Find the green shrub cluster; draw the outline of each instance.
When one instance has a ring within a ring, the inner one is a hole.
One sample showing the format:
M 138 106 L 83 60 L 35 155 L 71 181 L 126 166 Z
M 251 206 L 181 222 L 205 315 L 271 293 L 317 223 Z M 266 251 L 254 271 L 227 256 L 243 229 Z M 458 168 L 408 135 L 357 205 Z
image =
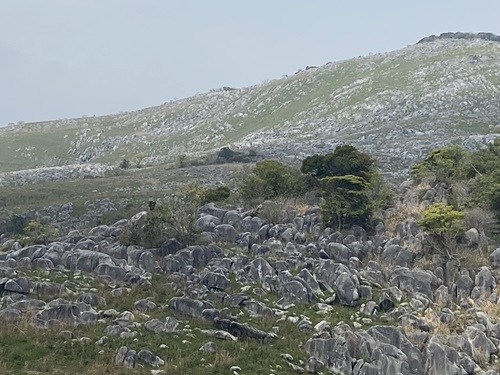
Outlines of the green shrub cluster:
M 302 194 L 306 191 L 305 178 L 298 168 L 284 164 L 276 160 L 265 160 L 257 163 L 252 173 L 247 175 L 240 186 L 240 193 L 242 198 L 249 203 L 254 204 L 260 201 L 268 199 L 282 198 L 298 196 Z
M 325 224 L 339 230 L 354 225 L 367 226 L 374 211 L 389 207 L 392 203 L 392 193 L 376 169 L 374 159 L 350 145 L 343 145 L 337 147 L 333 152 L 323 155 L 313 155 L 304 159 L 300 169 L 282 163 L 276 160 L 265 160 L 257 163 L 252 173 L 246 176 L 240 187 L 240 194 L 243 199 L 254 204 L 266 199 L 286 198 L 298 196 L 314 191 L 325 199 L 321 207 Z
M 148 248 L 152 248 L 159 247 L 166 239 L 175 238 L 181 243 L 186 246 L 193 244 L 197 238 L 198 232 L 195 223 L 198 217 L 198 210 L 200 206 L 209 202 L 219 202 L 227 199 L 230 195 L 230 190 L 227 186 L 209 187 L 202 187 L 195 185 L 189 185 L 181 191 L 179 195 L 167 197 L 157 201 L 152 199 L 148 203 L 148 211 L 145 217 L 137 222 L 127 226 L 120 239 L 123 245 L 139 245 Z
M 217 153 L 216 164 L 233 163 L 247 163 L 255 161 L 257 154 L 255 150 L 251 149 L 246 152 L 236 151 L 233 150 L 228 147 L 222 147 Z
M 448 188 L 448 203 L 461 210 L 470 209 L 480 207 L 487 210 L 491 210 L 500 220 L 500 138 L 496 138 L 487 148 L 475 151 L 468 151 L 458 146 L 448 146 L 433 150 L 422 162 L 415 165 L 412 169 L 412 175 L 418 179 L 429 179 L 431 184 L 445 183 Z

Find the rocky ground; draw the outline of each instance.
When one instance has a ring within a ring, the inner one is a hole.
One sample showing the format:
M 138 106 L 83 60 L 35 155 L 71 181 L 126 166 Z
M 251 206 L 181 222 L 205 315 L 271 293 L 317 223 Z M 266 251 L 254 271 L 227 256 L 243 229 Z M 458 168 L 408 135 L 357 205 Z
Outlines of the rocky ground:
M 275 223 L 268 223 L 257 214 L 222 208 L 209 204 L 201 208 L 197 225 L 202 234 L 198 245 L 185 247 L 174 239 L 167 239 L 160 248 L 149 249 L 122 245 L 119 240 L 126 227 L 142 220 L 144 212 L 109 226 L 98 226 L 85 233 L 74 231 L 58 241 L 43 245 L 24 246 L 4 235 L 0 239 L 0 290 L 1 298 L 0 370 L 7 374 L 35 373 L 140 374 L 255 374 L 332 373 L 353 375 L 386 374 L 491 374 L 500 372 L 500 311 L 498 282 L 500 278 L 500 248 L 486 244 L 487 239 L 474 228 L 467 232 L 468 250 L 475 261 L 467 265 L 443 261 L 427 253 L 424 234 L 413 220 L 400 221 L 392 234 L 382 221 L 370 237 L 360 226 L 342 234 L 323 227 L 317 206 L 301 210 L 286 209 Z

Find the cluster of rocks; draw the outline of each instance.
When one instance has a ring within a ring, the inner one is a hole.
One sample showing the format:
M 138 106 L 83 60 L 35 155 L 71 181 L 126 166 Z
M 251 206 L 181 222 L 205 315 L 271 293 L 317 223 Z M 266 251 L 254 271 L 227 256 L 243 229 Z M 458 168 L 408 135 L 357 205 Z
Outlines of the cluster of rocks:
M 24 185 L 50 181 L 73 180 L 88 178 L 104 177 L 107 172 L 115 168 L 106 164 L 77 164 L 51 167 L 35 168 L 3 173 L 0 174 L 0 187 L 11 186 L 20 186 Z
M 439 39 L 469 39 L 467 40 L 475 39 L 479 39 L 489 41 L 500 42 L 500 36 L 496 35 L 492 33 L 487 33 L 483 32 L 477 33 L 450 32 L 449 32 L 443 33 L 438 36 L 432 35 L 421 39 L 418 43 L 432 42 Z
M 180 319 L 185 318 L 209 322 L 212 328 L 198 331 L 208 337 L 236 342 L 240 340 L 256 340 L 268 346 L 280 338 L 279 325 L 285 321 L 311 337 L 303 345 L 303 359 L 296 359 L 284 352 L 282 357 L 295 372 L 319 373 L 326 370 L 349 375 L 390 374 L 416 375 L 421 374 L 497 374 L 499 369 L 500 327 L 497 316 L 490 316 L 480 307 L 488 304 L 500 312 L 497 285 L 500 278 L 500 248 L 491 253 L 489 263 L 475 269 L 437 262 L 429 269 L 414 267 L 426 249 L 411 249 L 405 244 L 423 234 L 415 222 L 400 223 L 396 237 L 386 235 L 382 223 L 377 226 L 377 234 L 369 237 L 363 228 L 355 227 L 346 235 L 322 226 L 318 207 L 311 207 L 302 214 L 296 212 L 281 224 L 271 224 L 253 214 L 209 204 L 200 208 L 200 216 L 196 223 L 201 232 L 200 245 L 184 247 L 175 239 L 166 240 L 161 247 L 148 249 L 120 245 L 119 236 L 131 222 L 136 223 L 146 212 L 108 226 L 102 225 L 94 228 L 84 235 L 74 230 L 63 240 L 46 245 L 24 246 L 2 235 L 0 245 L 10 250 L 0 253 L 0 290 L 2 304 L 0 319 L 16 325 L 28 313 L 36 327 L 107 323 L 103 336 L 93 344 L 102 346 L 112 335 L 130 341 L 147 331 L 159 334 L 181 334 Z M 87 275 L 107 284 L 113 296 L 119 296 L 133 286 L 150 286 L 153 273 L 160 273 L 168 276 L 168 286 L 179 295 L 163 302 L 169 312 L 164 319 L 148 319 L 147 315 L 161 306 L 147 298 L 137 300 L 132 308 L 135 312 L 113 310 L 96 291 L 82 291 L 75 288 L 75 280 L 62 283 L 32 280 L 21 273 L 27 269 L 74 274 L 76 278 Z M 131 368 L 144 364 L 161 368 L 166 361 L 150 349 L 135 347 L 132 342 L 116 349 L 114 363 Z M 244 317 L 276 319 L 276 327 L 270 332 L 260 329 L 258 323 L 246 324 Z M 352 312 L 344 321 L 335 321 L 332 314 L 341 307 Z M 199 349 L 208 353 L 217 352 L 217 345 L 211 340 Z M 305 306 L 301 314 L 292 313 L 294 306 Z M 90 341 L 90 337 L 75 339 L 69 332 L 68 340 Z

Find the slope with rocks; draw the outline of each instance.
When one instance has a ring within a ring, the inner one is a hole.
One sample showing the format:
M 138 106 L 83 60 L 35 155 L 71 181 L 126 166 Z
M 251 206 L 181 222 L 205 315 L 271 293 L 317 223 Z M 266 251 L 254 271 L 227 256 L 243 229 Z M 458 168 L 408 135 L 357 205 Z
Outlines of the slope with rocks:
M 158 249 L 122 245 L 120 239 L 128 226 L 140 225 L 146 213 L 139 213 L 130 219 L 92 228 L 88 233 L 72 232 L 59 241 L 43 245 L 24 246 L 4 235 L 0 239 L 3 251 L 0 255 L 1 330 L 0 341 L 2 373 L 88 373 L 186 374 L 257 373 L 288 374 L 300 373 L 389 374 L 420 375 L 497 374 L 500 369 L 500 328 L 499 313 L 500 247 L 485 257 L 478 246 L 488 240 L 480 235 L 471 237 L 467 245 L 472 261 L 468 266 L 442 262 L 438 257 L 430 255 L 425 245 L 425 234 L 412 219 L 398 222 L 393 234 L 380 221 L 375 235 L 369 237 L 363 228 L 355 227 L 348 233 L 339 233 L 323 227 L 317 206 L 302 211 L 283 206 L 283 219 L 276 223 L 267 222 L 254 213 L 209 204 L 200 208 L 197 226 L 203 232 L 197 245 L 186 247 L 169 238 Z
M 79 163 L 102 163 L 115 165 L 124 158 L 130 159 L 139 154 L 150 164 L 175 160 L 182 154 L 197 155 L 226 146 L 256 149 L 268 156 L 287 158 L 301 157 L 310 153 L 330 151 L 339 143 L 350 143 L 371 153 L 381 162 L 385 170 L 398 175 L 405 173 L 409 165 L 431 148 L 453 141 L 472 147 L 478 147 L 499 134 L 500 102 L 500 46 L 498 42 L 475 37 L 466 39 L 434 38 L 397 51 L 352 59 L 308 68 L 291 76 L 240 89 L 225 88 L 137 111 L 105 116 L 51 121 L 12 126 L 0 130 L 0 171 L 6 172 L 43 166 L 49 167 Z

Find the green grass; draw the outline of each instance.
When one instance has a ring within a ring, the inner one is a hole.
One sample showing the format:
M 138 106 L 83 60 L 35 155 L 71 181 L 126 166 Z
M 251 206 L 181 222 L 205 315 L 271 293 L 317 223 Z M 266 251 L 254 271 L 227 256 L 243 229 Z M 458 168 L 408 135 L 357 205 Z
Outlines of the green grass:
M 0 132 L 0 172 L 5 172 L 40 167 L 47 163 L 52 164 L 65 165 L 69 159 L 67 152 L 70 146 L 71 141 L 75 135 L 75 129 L 69 128 L 63 130 L 59 129 L 55 129 L 32 132 L 24 131 L 4 134 Z
M 150 168 L 133 169 L 127 171 L 119 170 L 117 174 L 112 174 L 105 177 L 74 180 L 52 181 L 13 187 L 0 187 L 0 213 L 5 214 L 37 209 L 44 207 L 72 202 L 74 206 L 82 206 L 86 202 L 107 198 L 111 198 L 115 201 L 125 200 L 142 204 L 147 202 L 149 198 L 160 198 L 177 190 L 179 186 L 188 182 L 194 178 L 185 175 L 182 170 L 171 170 L 164 166 L 157 166 Z
M 122 345 L 135 350 L 149 349 L 166 361 L 162 369 L 168 374 L 191 375 L 212 375 L 228 373 L 231 366 L 240 366 L 243 373 L 262 374 L 274 369 L 279 374 L 295 374 L 281 355 L 285 353 L 292 355 L 296 364 L 308 358 L 303 345 L 312 336 L 312 332 L 301 332 L 296 325 L 286 321 L 278 321 L 279 317 L 252 317 L 243 309 L 244 314 L 238 319 L 266 332 L 271 331 L 275 326 L 279 327 L 278 338 L 267 345 L 254 340 L 241 339 L 236 342 L 218 340 L 202 333 L 200 329 L 213 329 L 212 325 L 205 321 L 177 316 L 180 323 L 178 333 L 165 334 L 153 334 L 141 328 L 133 329 L 139 333 L 134 340 L 110 336 L 108 342 L 102 346 L 97 346 L 93 343 L 104 335 L 105 326 L 111 324 L 111 318 L 104 323 L 72 327 L 63 325 L 48 329 L 36 329 L 29 325 L 27 317 L 18 325 L 0 324 L 0 373 L 7 375 L 36 374 L 65 374 L 72 373 L 92 375 L 113 374 L 128 374 L 132 372 L 113 363 L 116 352 Z M 110 288 L 84 273 L 75 276 L 72 272 L 50 272 L 23 269 L 18 271 L 33 280 L 48 280 L 59 283 L 68 282 L 76 296 L 65 299 L 75 299 L 79 294 L 97 288 L 97 294 L 105 298 L 106 306 L 100 309 L 114 308 L 120 312 L 127 310 L 135 314 L 135 321 L 141 323 L 154 318 L 162 320 L 167 316 L 175 316 L 167 307 L 170 298 L 180 295 L 168 285 L 168 275 L 154 274 L 149 287 L 133 286 L 120 296 L 112 296 Z M 287 311 L 286 316 L 307 315 L 314 325 L 325 318 L 334 325 L 341 321 L 350 323 L 350 316 L 360 309 L 337 305 L 329 315 L 320 315 L 309 305 L 299 304 Z M 159 306 L 146 317 L 134 310 L 134 302 L 146 296 Z M 64 330 L 72 331 L 76 339 L 87 337 L 92 341 L 88 344 L 63 340 L 58 334 Z M 208 341 L 215 341 L 219 350 L 214 354 L 199 351 L 200 347 Z M 249 292 L 250 297 L 264 301 L 270 308 L 278 297 L 274 292 L 261 298 Z M 134 369 L 133 374 L 150 374 L 150 367 L 147 365 Z M 230 293 L 238 292 L 242 286 L 231 277 Z M 161 349 L 160 344 L 165 344 L 169 348 Z M 233 308 L 233 314 L 240 310 Z

